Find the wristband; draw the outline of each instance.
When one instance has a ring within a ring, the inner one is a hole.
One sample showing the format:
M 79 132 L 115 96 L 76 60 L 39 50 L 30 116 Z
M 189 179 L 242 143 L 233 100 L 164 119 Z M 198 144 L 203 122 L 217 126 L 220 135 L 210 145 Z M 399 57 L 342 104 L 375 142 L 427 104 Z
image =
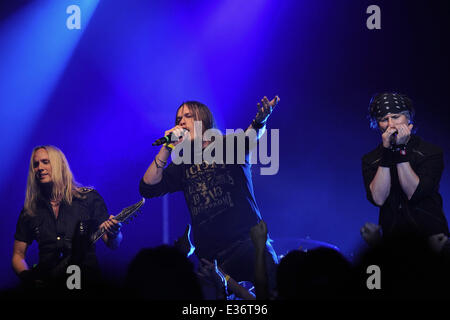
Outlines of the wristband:
M 262 128 L 266 125 L 266 122 L 260 123 L 258 123 L 255 119 L 251 122 L 253 123 L 251 124 L 253 128 L 258 130 Z
M 405 146 L 404 144 L 402 145 L 395 145 L 393 148 L 393 163 L 397 164 L 398 163 L 408 162 L 409 160 L 409 151 L 406 144 Z
M 390 167 L 393 163 L 393 152 L 391 149 L 383 147 L 382 155 L 379 166 L 384 167 Z
M 164 143 L 165 148 L 170 152 L 174 149 L 174 145 L 170 143 L 171 144 L 166 143 L 165 145 Z

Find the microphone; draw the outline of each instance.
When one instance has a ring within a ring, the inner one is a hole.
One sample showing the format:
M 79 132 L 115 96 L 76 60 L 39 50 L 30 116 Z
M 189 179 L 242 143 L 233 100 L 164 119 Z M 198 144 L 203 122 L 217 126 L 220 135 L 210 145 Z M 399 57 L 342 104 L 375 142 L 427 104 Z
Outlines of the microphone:
M 390 137 L 390 142 L 391 146 L 394 146 L 396 143 L 396 139 L 398 132 L 399 131 L 395 131 Z
M 181 136 L 180 136 L 175 140 L 171 140 L 172 134 L 172 133 L 156 140 L 152 144 L 152 146 L 158 146 L 163 144 L 172 142 L 176 142 L 182 137 L 183 137 L 188 130 L 184 129 Z

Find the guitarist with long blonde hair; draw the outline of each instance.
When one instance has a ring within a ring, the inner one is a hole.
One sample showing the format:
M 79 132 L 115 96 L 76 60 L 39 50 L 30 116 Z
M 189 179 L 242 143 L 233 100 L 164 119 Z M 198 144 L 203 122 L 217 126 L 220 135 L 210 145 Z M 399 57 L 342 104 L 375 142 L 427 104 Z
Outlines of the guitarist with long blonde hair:
M 122 239 L 122 235 L 120 231 L 121 223 L 109 216 L 103 199 L 96 190 L 82 186 L 76 182 L 65 156 L 61 150 L 53 146 L 47 145 L 35 147 L 32 152 L 29 168 L 24 207 L 18 219 L 15 236 L 12 260 L 12 267 L 21 280 L 26 284 L 34 286 L 45 278 L 51 286 L 67 277 L 65 266 L 69 264 L 77 264 L 81 270 L 82 281 L 98 278 L 99 270 L 95 250 L 95 246 L 86 241 L 89 233 L 104 227 L 106 231 L 102 238 L 109 248 L 114 249 L 118 247 Z M 26 259 L 27 248 L 35 239 L 38 243 L 39 251 L 39 262 L 37 268 L 30 269 L 27 264 Z

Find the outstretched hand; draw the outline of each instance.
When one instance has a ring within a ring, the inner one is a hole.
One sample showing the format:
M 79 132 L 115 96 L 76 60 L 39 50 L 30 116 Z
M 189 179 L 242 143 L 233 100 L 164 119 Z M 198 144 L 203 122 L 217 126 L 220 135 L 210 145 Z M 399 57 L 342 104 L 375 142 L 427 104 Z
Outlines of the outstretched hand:
M 265 95 L 260 104 L 259 102 L 257 105 L 258 109 L 258 111 L 255 117 L 255 121 L 259 124 L 265 124 L 265 123 L 269 117 L 280 100 L 279 96 L 275 96 L 272 100 L 269 101 L 267 97 Z

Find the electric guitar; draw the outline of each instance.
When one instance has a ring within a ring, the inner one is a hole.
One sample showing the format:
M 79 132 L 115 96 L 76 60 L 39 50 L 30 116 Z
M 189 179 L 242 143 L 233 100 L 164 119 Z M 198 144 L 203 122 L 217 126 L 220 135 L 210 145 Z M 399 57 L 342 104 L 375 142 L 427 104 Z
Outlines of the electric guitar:
M 83 261 L 84 256 L 88 248 L 101 238 L 106 232 L 105 228 L 98 229 L 90 235 L 88 223 L 81 221 L 79 222 L 78 229 L 72 240 L 71 254 L 69 254 L 60 260 L 57 265 L 48 272 L 41 273 L 39 269 L 39 264 L 34 271 L 35 271 L 36 279 L 41 280 L 41 283 L 50 282 L 54 279 L 65 277 L 68 265 L 77 264 Z M 137 216 L 145 202 L 144 197 L 138 202 L 125 208 L 121 212 L 115 216 L 113 218 L 121 223 L 127 223 Z

